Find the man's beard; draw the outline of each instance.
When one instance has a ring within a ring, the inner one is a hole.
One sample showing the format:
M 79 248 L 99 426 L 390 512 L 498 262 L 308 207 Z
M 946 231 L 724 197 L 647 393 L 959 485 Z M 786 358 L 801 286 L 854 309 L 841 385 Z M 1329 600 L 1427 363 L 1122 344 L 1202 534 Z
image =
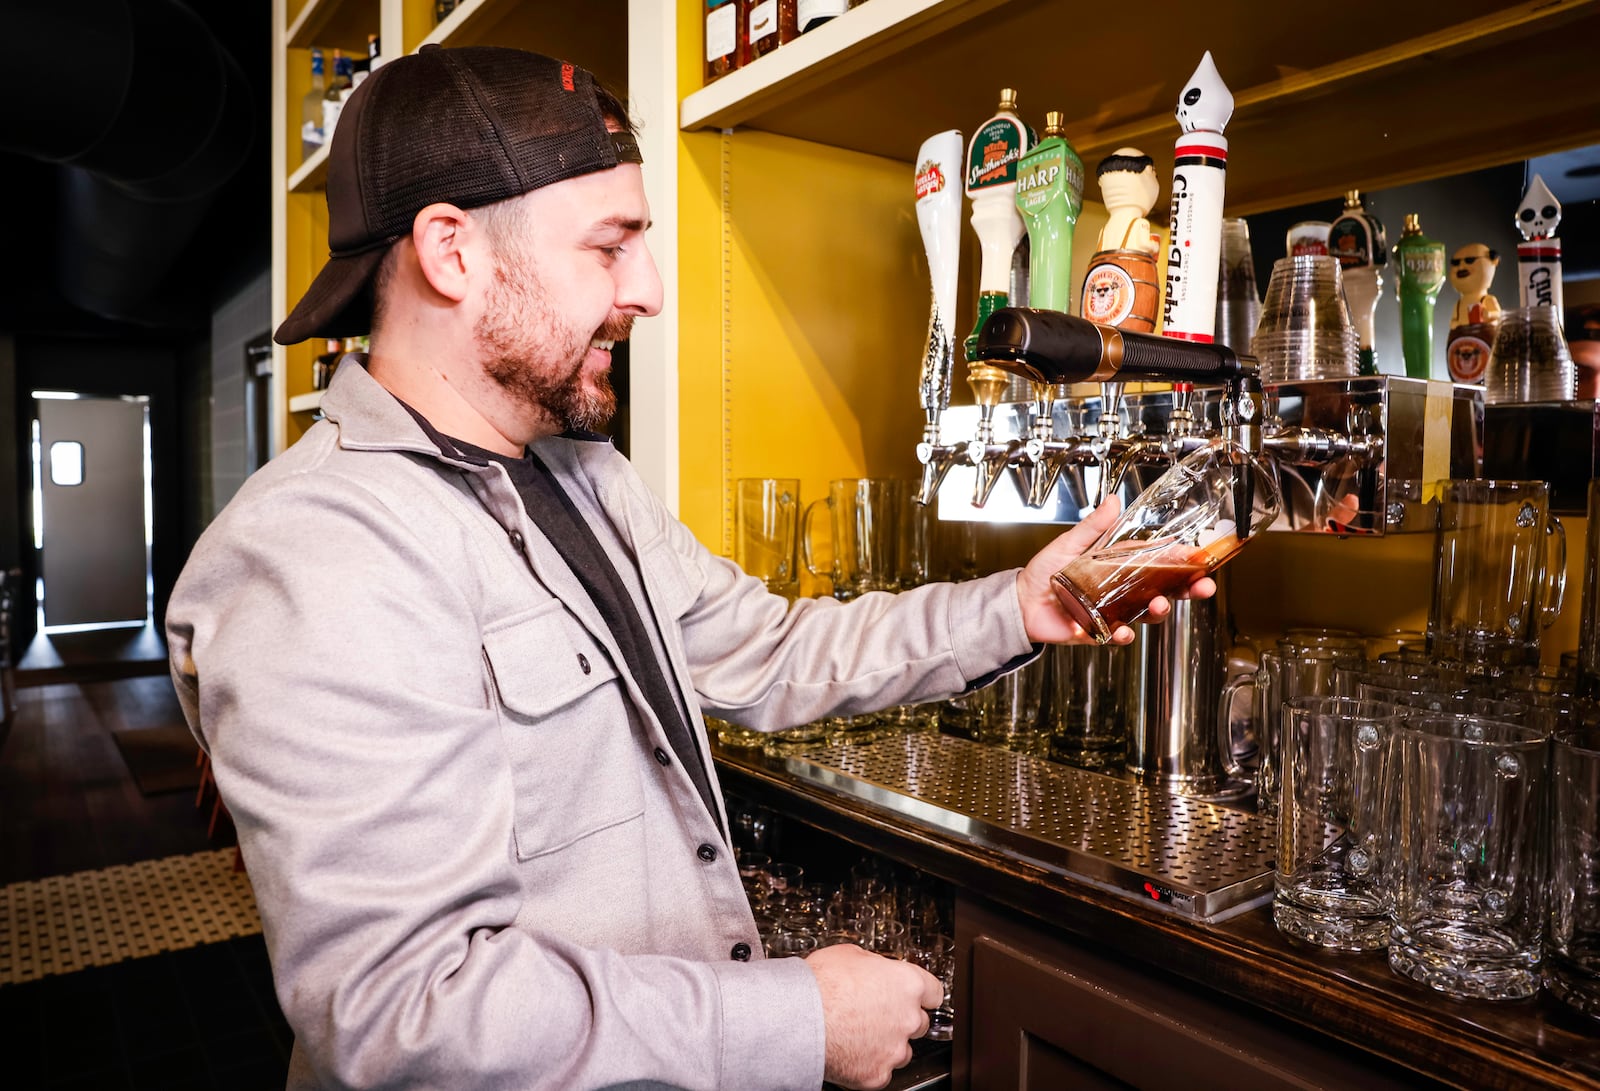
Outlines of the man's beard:
M 597 331 L 581 332 L 567 327 L 556 313 L 527 255 L 501 249 L 484 311 L 474 330 L 486 374 L 519 403 L 548 417 L 564 430 L 603 431 L 616 411 L 616 398 L 607 372 L 596 373 L 586 384 L 582 368 L 592 339 L 622 342 L 630 336 L 633 316 L 613 312 Z

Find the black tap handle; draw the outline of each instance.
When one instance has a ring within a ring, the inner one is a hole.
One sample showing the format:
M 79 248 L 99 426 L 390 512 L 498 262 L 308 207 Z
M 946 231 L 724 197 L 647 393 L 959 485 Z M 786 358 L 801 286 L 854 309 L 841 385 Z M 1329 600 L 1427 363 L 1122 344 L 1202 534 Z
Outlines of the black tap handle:
M 1204 344 L 1124 331 L 1056 311 L 1025 308 L 1003 308 L 994 312 L 979 332 L 975 354 L 980 361 L 1044 382 L 1059 383 L 1144 379 L 1221 383 L 1255 371 L 1254 361 L 1242 360 L 1229 348 L 1219 344 Z
M 1246 364 L 1226 345 L 1197 343 L 1153 335 L 1124 332 L 1119 335 L 1122 342 L 1122 364 L 1118 373 L 1127 377 L 1165 378 L 1186 381 L 1209 382 L 1225 382 L 1253 369 L 1253 364 Z

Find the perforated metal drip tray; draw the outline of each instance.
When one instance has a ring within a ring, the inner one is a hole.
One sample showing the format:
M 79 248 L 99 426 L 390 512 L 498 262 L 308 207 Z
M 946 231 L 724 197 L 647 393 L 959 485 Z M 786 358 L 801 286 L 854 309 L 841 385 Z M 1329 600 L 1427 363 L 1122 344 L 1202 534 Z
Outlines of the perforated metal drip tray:
M 823 747 L 773 761 L 791 776 L 864 801 L 905 818 L 1023 858 L 1055 872 L 1142 900 L 1146 904 L 1202 921 L 1215 922 L 1264 903 L 1272 896 L 1273 833 L 1269 822 L 1257 815 L 1183 797 L 1166 791 L 944 735 L 899 735 L 862 745 Z

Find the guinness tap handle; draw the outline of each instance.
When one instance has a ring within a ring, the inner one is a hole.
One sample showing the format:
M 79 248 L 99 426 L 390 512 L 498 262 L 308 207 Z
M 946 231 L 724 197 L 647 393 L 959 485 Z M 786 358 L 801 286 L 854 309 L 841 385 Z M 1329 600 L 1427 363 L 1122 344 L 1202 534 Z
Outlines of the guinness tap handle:
M 1059 311 L 1022 308 L 1004 308 L 993 313 L 978 334 L 977 357 L 985 362 L 1041 382 L 1060 383 L 1138 379 L 1176 379 L 1202 383 L 1222 383 L 1256 371 L 1253 359 L 1241 358 L 1225 345 L 1181 341 L 1106 327 Z

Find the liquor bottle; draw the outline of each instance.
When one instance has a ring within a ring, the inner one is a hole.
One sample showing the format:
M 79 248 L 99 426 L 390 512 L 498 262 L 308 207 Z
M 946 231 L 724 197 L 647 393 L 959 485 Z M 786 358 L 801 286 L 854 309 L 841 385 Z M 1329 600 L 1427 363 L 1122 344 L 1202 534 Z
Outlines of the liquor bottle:
M 747 50 L 746 38 L 749 15 L 748 0 L 706 0 L 704 48 L 704 79 L 707 84 L 741 67 L 745 61 Z
M 799 33 L 805 33 L 836 17 L 845 13 L 852 5 L 849 0 L 798 0 L 797 9 Z
M 747 24 L 747 58 L 752 60 L 775 50 L 781 45 L 788 43 L 798 36 L 796 0 L 757 0 L 750 8 Z
M 322 147 L 325 137 L 322 121 L 322 101 L 325 90 L 323 53 L 320 49 L 312 48 L 311 53 L 312 77 L 311 89 L 302 97 L 302 159 L 308 159 Z
M 383 62 L 381 54 L 381 43 L 379 34 L 368 34 L 368 54 L 366 64 L 366 70 L 370 73 L 377 70 Z
M 351 71 L 351 61 L 336 48 L 333 52 L 334 72 L 323 95 L 322 108 L 323 129 L 326 140 L 331 142 L 344 101 L 343 92 L 352 87 Z
M 341 341 L 333 337 L 325 340 L 325 351 L 314 358 L 312 382 L 314 390 L 326 390 L 342 354 Z

